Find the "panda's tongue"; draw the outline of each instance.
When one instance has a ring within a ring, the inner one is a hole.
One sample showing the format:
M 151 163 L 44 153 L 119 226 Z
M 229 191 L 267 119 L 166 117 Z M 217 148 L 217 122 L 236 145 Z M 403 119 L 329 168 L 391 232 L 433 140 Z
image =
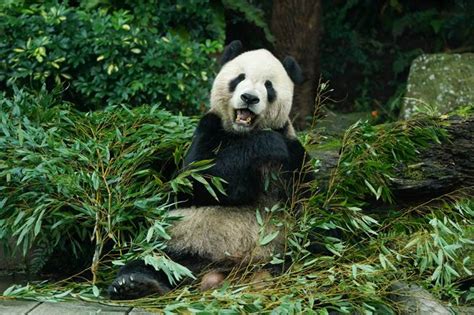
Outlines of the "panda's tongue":
M 247 109 L 237 109 L 236 112 L 237 116 L 236 117 L 236 122 L 238 123 L 247 124 L 251 124 L 252 122 L 252 120 L 255 116 L 255 114 L 249 110 Z

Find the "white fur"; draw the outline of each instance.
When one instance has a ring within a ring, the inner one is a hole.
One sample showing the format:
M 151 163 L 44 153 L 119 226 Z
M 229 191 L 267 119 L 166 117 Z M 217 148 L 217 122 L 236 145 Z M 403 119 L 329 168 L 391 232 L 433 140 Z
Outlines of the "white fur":
M 292 103 L 294 85 L 280 61 L 267 50 L 261 49 L 243 53 L 227 63 L 223 67 L 215 79 L 211 93 L 211 111 L 220 115 L 226 130 L 236 132 L 245 132 L 255 129 L 263 129 L 267 128 L 276 129 L 282 128 L 289 120 L 289 115 Z M 249 93 L 259 97 L 260 102 L 248 108 L 258 116 L 255 123 L 251 125 L 251 128 L 234 123 L 236 109 L 247 107 L 240 97 L 243 93 Z M 267 80 L 271 81 L 277 94 L 276 99 L 273 103 L 268 103 L 267 92 L 265 86 Z M 229 83 L 241 73 L 245 73 L 245 80 L 239 83 L 233 93 L 229 91 Z
M 258 242 L 262 235 L 267 235 L 276 231 L 276 227 L 269 224 L 265 225 L 264 232 L 260 232 L 263 228 L 256 221 L 256 207 L 227 207 L 215 206 L 213 207 L 193 207 L 174 210 L 169 214 L 182 218 L 171 227 L 170 232 L 173 241 L 168 243 L 168 247 L 175 252 L 182 252 L 208 258 L 215 262 L 231 261 L 237 263 L 261 262 L 269 259 L 273 253 L 283 253 L 285 244 L 285 230 L 281 228 L 277 237 L 271 242 L 262 247 Z M 262 210 L 263 222 L 268 222 L 270 218 L 265 216 L 266 212 Z

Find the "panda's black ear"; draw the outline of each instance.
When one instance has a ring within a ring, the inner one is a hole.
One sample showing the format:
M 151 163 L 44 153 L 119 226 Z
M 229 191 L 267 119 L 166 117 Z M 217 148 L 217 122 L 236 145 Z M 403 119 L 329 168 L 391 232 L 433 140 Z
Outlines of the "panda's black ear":
M 304 77 L 302 71 L 300 67 L 294 58 L 290 56 L 286 56 L 282 63 L 286 71 L 290 78 L 295 84 L 299 84 L 303 83 L 304 79 Z
M 234 40 L 229 44 L 225 47 L 224 51 L 220 60 L 220 65 L 222 66 L 242 53 L 242 50 L 243 46 L 241 41 L 239 40 Z

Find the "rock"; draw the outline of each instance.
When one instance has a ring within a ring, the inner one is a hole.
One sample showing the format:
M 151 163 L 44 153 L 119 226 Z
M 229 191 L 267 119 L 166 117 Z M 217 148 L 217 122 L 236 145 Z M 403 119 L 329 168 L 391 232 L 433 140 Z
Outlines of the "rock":
M 414 314 L 423 315 L 448 315 L 452 314 L 451 311 L 426 290 L 414 284 L 409 285 L 408 283 L 398 282 L 391 286 L 391 290 L 390 299 L 397 304 L 398 310 L 397 314 L 408 315 Z
M 407 119 L 420 110 L 425 111 L 427 107 L 434 110 L 436 113 L 443 114 L 453 110 L 460 106 L 469 105 L 474 105 L 474 53 L 467 53 L 463 54 L 443 54 L 421 55 L 414 60 L 411 66 L 407 84 L 407 91 L 402 106 L 400 114 L 400 119 Z
M 474 314 L 474 306 L 454 306 L 456 307 L 452 307 L 455 312 L 455 314 L 460 315 L 470 315 Z
M 24 314 L 28 314 L 28 312 L 38 306 L 41 303 L 34 301 L 20 301 L 18 300 L 0 299 L 0 314 L 17 315 Z
M 317 120 L 315 126 L 315 130 L 327 136 L 340 136 L 344 134 L 347 129 L 361 119 L 363 121 L 372 119 L 370 112 L 337 113 L 327 110 L 325 112 L 325 117 Z

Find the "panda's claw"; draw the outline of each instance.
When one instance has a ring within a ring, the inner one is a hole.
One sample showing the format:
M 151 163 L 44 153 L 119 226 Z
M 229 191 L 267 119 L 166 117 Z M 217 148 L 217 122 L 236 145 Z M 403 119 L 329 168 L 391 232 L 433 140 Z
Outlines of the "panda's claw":
M 126 274 L 118 276 L 109 287 L 108 292 L 111 299 L 116 300 L 128 300 L 135 299 L 158 293 L 160 294 L 164 294 L 170 290 L 169 288 L 161 283 L 156 279 L 149 274 L 136 272 L 131 274 Z

